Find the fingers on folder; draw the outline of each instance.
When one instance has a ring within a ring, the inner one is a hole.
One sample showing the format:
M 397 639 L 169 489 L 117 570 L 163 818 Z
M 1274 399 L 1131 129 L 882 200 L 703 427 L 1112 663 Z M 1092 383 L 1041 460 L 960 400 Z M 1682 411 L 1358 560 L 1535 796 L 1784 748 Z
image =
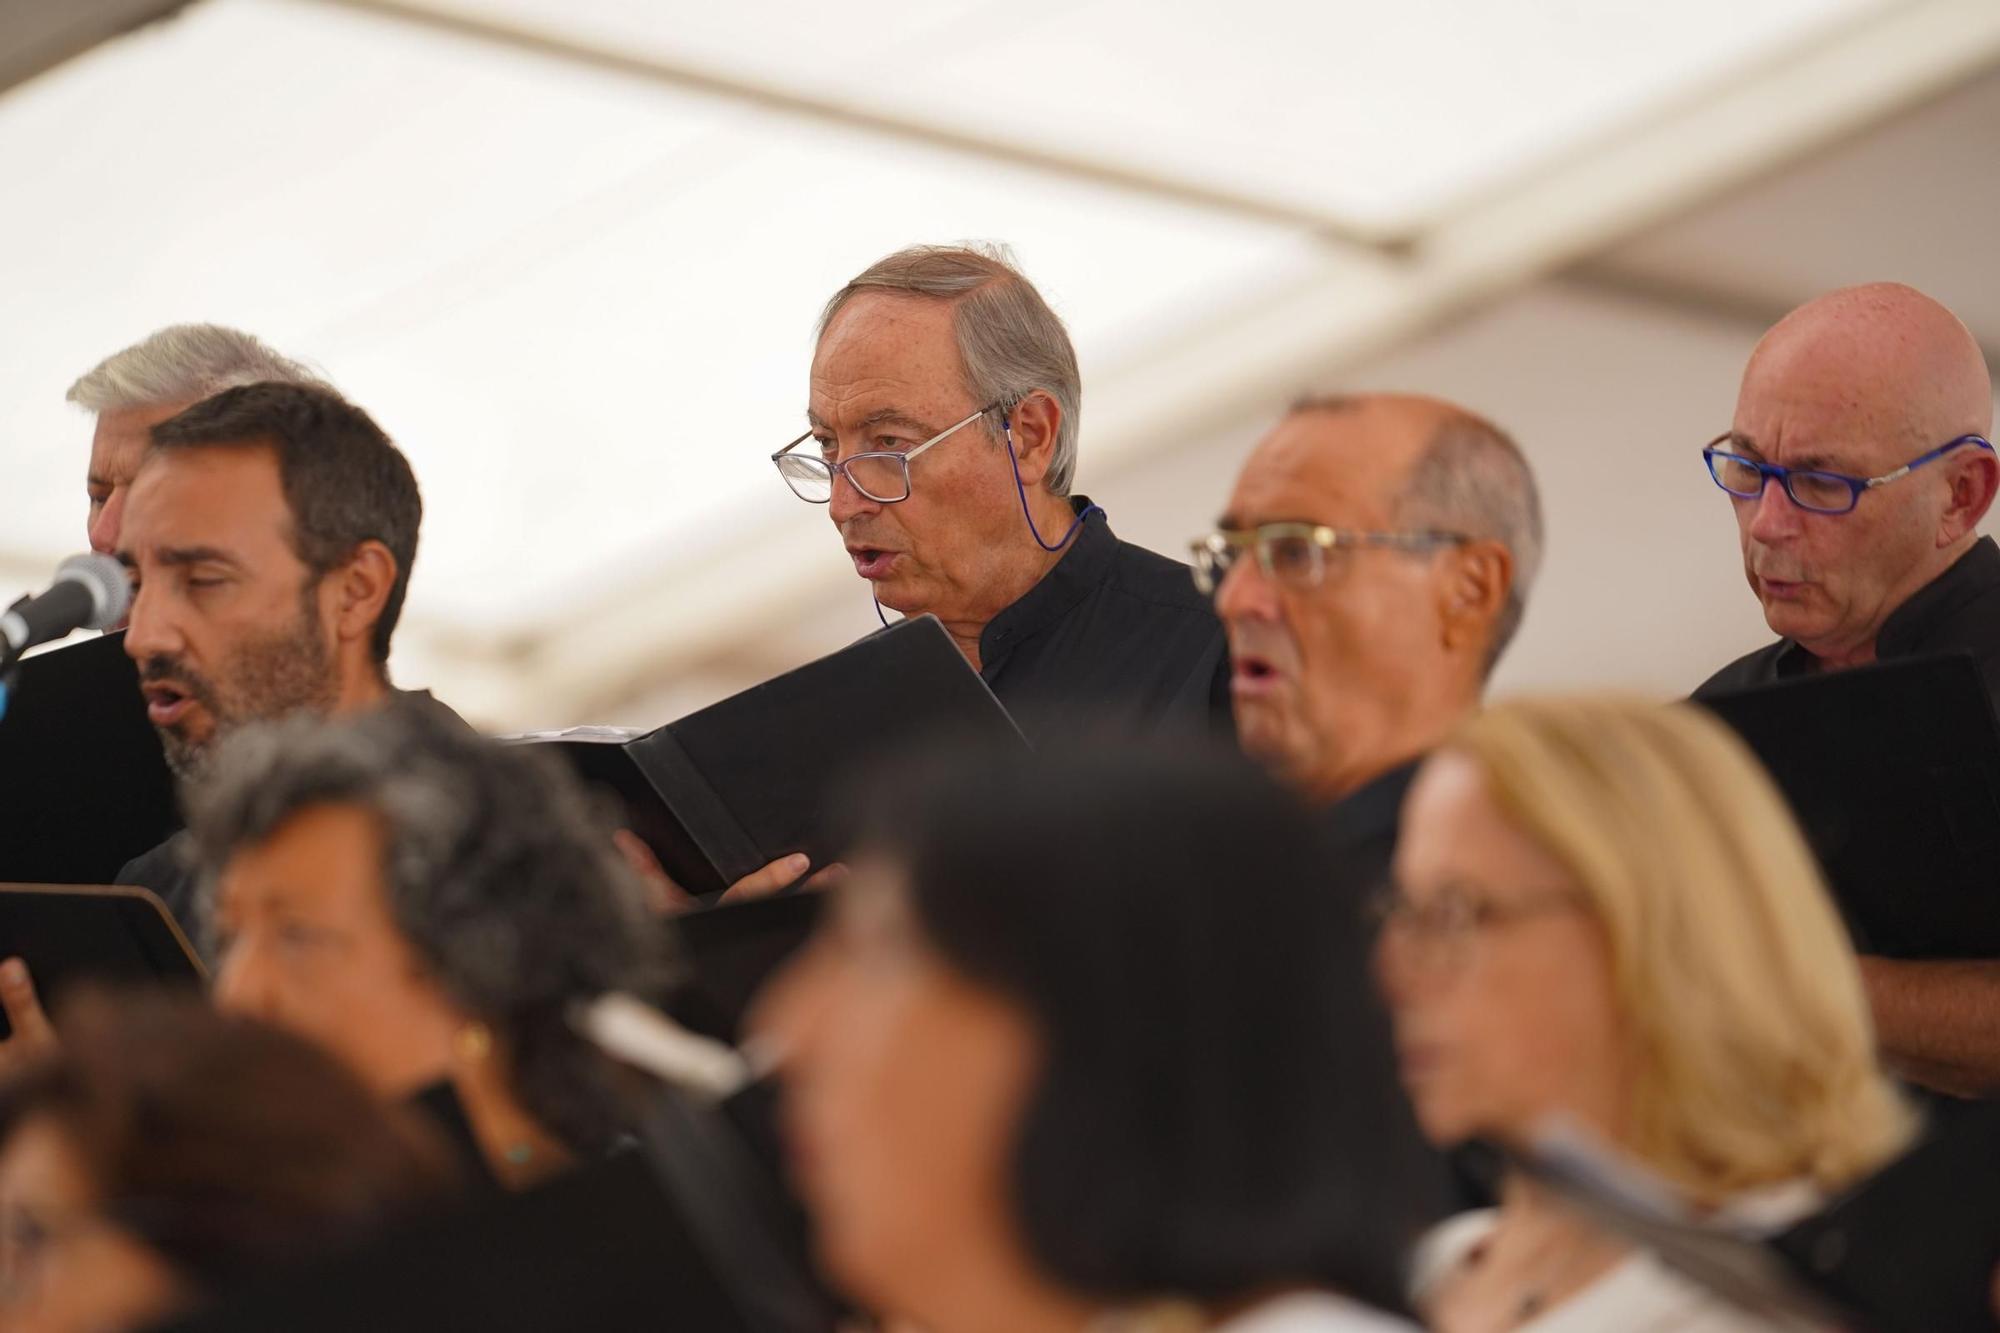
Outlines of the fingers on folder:
M 796 853 L 779 859 L 739 880 L 723 893 L 720 902 L 731 903 L 768 896 L 798 883 L 810 868 L 810 861 L 807 855 Z M 846 874 L 846 867 L 836 862 L 824 867 L 801 885 L 804 889 L 817 890 L 830 887 Z
M 43 1009 L 25 963 L 18 957 L 0 962 L 0 1002 L 11 1027 L 12 1035 L 0 1044 L 0 1071 L 55 1044 L 55 1033 Z

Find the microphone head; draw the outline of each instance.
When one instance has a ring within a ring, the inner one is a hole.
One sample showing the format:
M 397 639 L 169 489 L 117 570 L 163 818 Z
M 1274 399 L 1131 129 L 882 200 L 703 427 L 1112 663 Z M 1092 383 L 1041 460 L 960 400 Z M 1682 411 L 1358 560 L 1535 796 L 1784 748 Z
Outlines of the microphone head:
M 55 582 L 71 581 L 81 585 L 91 594 L 93 613 L 84 627 L 94 630 L 108 629 L 123 619 L 129 609 L 132 598 L 130 578 L 125 568 L 112 556 L 94 552 L 71 556 L 63 561 L 57 571 Z

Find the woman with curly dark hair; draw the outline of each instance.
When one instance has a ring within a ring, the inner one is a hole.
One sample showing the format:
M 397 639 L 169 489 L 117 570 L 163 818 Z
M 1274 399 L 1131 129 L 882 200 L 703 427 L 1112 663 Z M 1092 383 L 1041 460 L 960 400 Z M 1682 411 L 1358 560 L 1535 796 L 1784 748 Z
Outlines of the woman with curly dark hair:
M 487 1170 L 502 1185 L 519 1188 L 612 1147 L 623 1131 L 613 1065 L 568 1025 L 573 1003 L 616 989 L 650 990 L 661 978 L 661 933 L 644 908 L 642 891 L 578 788 L 555 760 L 527 750 L 497 746 L 431 710 L 401 705 L 349 721 L 289 721 L 232 736 L 194 805 L 192 825 L 204 862 L 203 916 L 214 939 L 217 1004 L 302 1032 L 340 1055 L 386 1098 L 422 1097 L 436 1108 L 456 1103 Z

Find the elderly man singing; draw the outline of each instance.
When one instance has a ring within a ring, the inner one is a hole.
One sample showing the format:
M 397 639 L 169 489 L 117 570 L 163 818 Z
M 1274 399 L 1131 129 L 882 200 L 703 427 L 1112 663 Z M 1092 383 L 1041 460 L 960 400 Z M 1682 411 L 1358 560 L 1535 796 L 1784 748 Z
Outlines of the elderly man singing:
M 1528 462 L 1511 438 L 1490 422 L 1450 402 L 1402 393 L 1311 397 L 1298 403 L 1251 453 L 1216 531 L 1194 542 L 1196 581 L 1211 594 L 1230 639 L 1236 724 L 1243 748 L 1309 801 L 1326 808 L 1327 827 L 1346 879 L 1357 894 L 1377 887 L 1393 861 L 1403 800 L 1419 761 L 1479 705 L 1487 678 L 1521 623 L 1544 545 L 1540 499 Z
M 781 474 L 800 499 L 826 505 L 850 559 L 879 605 L 908 615 L 934 613 L 1033 741 L 1073 724 L 1145 731 L 1167 728 L 1226 732 L 1229 723 L 1228 670 L 1222 630 L 1182 565 L 1114 537 L 1102 508 L 1073 493 L 1081 390 L 1075 355 L 1063 325 L 1030 282 L 995 251 L 918 246 L 887 256 L 847 283 L 825 306 L 811 370 L 808 430 L 773 457 Z

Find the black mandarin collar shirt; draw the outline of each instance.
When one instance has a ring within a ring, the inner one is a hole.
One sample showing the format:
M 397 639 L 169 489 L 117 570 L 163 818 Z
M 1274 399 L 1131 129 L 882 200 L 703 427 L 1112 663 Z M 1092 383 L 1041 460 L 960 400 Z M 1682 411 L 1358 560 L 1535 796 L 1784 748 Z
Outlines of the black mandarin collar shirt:
M 1365 907 L 1364 898 L 1385 886 L 1389 880 L 1400 831 L 1400 817 L 1404 800 L 1423 761 L 1421 757 L 1392 768 L 1326 808 L 1321 819 L 1322 833 L 1343 892 L 1354 896 L 1357 908 Z
M 1056 565 L 1030 590 L 986 625 L 980 639 L 981 675 L 1033 744 L 1073 730 L 1141 732 L 1172 731 L 1231 737 L 1228 657 L 1223 631 L 1207 599 L 1194 588 L 1187 566 L 1117 538 L 1086 497 L 1071 497 L 1073 512 L 1087 515 Z
M 1877 637 L 1876 654 L 1880 660 L 1957 653 L 1969 654 L 1976 662 L 1996 709 L 2000 709 L 2000 549 L 1991 537 L 1984 537 L 1935 579 L 1912 595 L 1886 619 Z M 1805 675 L 1817 670 L 1817 658 L 1792 639 L 1783 639 L 1725 666 L 1694 692 L 1698 701 L 1718 693 Z

